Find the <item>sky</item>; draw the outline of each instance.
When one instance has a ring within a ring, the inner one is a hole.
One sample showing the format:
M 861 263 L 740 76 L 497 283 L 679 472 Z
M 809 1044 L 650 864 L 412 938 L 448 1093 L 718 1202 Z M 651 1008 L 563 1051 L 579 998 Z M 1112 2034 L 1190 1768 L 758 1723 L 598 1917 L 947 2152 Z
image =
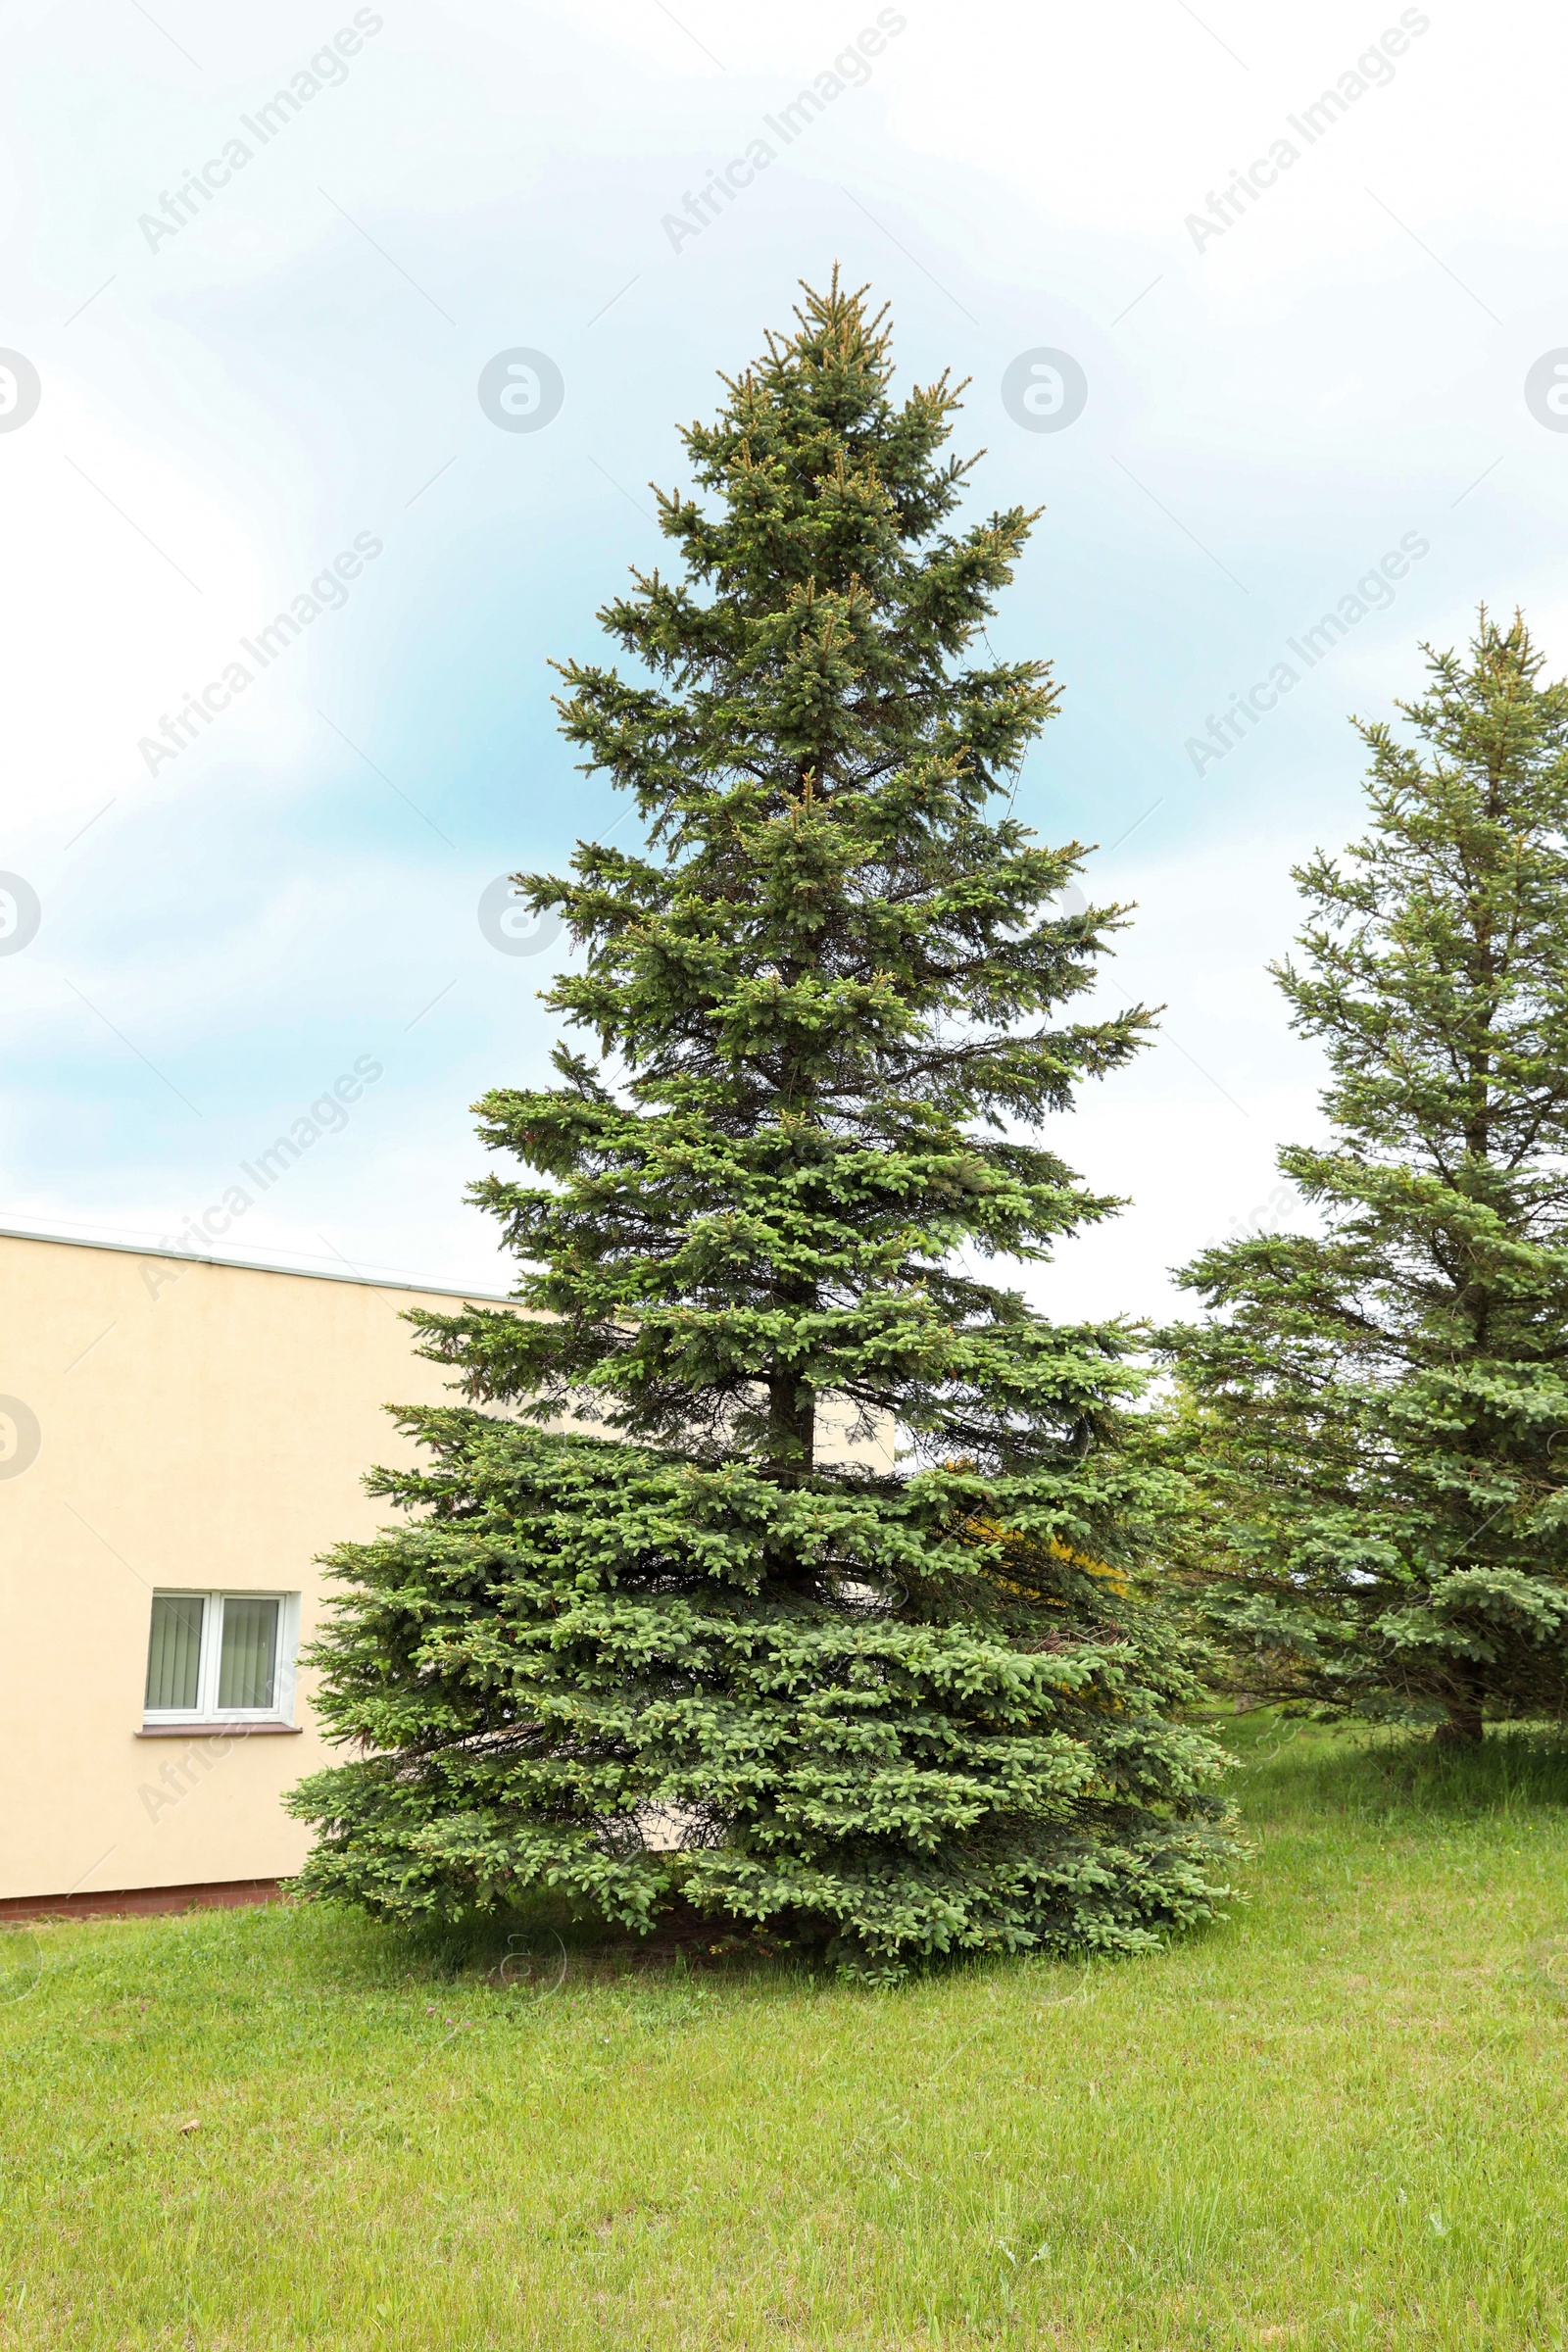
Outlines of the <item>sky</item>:
M 968 516 L 1022 501 L 1045 511 L 990 632 L 999 656 L 1050 658 L 1063 700 L 1019 778 L 1016 809 L 1047 841 L 1090 844 L 1085 889 L 1132 906 L 1104 996 L 1163 1005 L 1158 1039 L 1132 1067 L 1089 1089 L 1053 1138 L 1089 1182 L 1129 1204 L 1030 1283 L 1063 1316 L 1166 1313 L 1173 1269 L 1213 1239 L 1298 1216 L 1273 1154 L 1321 1131 L 1316 1049 L 1293 1035 L 1269 972 L 1302 919 L 1290 866 L 1357 834 L 1364 751 L 1350 724 L 1420 691 L 1423 644 L 1462 646 L 1479 605 L 1524 610 L 1557 675 L 1568 665 L 1568 265 L 1558 121 L 1568 24 L 1546 8 L 1154 1 L 1083 7 L 678 0 L 218 7 L 209 0 L 15 0 L 0 107 L 0 507 L 8 751 L 0 783 L 0 1227 L 52 1232 L 502 1292 L 510 1273 L 466 1187 L 486 1168 L 469 1106 L 484 1089 L 540 1079 L 559 1024 L 538 1001 L 569 944 L 495 917 L 498 878 L 564 863 L 626 813 L 556 733 L 551 660 L 606 655 L 595 610 L 663 552 L 648 485 L 685 483 L 678 436 L 835 266 L 892 306 L 899 385 L 967 377 L 955 446 L 978 452 Z

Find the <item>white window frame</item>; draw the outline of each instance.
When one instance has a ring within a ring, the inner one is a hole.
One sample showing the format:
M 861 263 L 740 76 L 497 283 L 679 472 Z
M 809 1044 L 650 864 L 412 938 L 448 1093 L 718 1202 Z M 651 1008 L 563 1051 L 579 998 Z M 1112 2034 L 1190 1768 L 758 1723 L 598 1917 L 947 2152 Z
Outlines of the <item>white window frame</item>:
M 274 1590 L 158 1588 L 153 1598 L 195 1598 L 204 1602 L 196 1709 L 142 1709 L 143 1729 L 204 1725 L 220 1726 L 279 1723 L 293 1728 L 296 1685 L 301 1594 Z M 220 1665 L 223 1604 L 228 1600 L 271 1599 L 280 1602 L 274 1705 L 267 1708 L 222 1708 L 218 1705 Z M 147 1666 L 143 1658 L 143 1689 L 145 1692 Z M 149 1646 L 151 1639 L 151 1616 L 149 1612 Z

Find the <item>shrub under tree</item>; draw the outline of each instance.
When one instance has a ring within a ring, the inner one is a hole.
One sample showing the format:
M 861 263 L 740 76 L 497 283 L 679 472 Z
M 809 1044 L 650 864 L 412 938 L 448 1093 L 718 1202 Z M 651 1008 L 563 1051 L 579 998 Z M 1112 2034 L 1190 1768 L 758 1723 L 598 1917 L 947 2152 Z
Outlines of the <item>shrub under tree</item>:
M 1118 1326 L 1058 1328 L 982 1273 L 985 1259 L 1031 1261 L 1116 1203 L 1093 1196 L 1028 1131 L 1134 1051 L 1147 1014 L 1051 1026 L 1052 1012 L 1089 987 L 1116 907 L 1064 916 L 1053 906 L 1083 852 L 1041 848 L 1010 814 L 1012 780 L 1056 700 L 1046 663 L 968 659 L 1034 519 L 1019 509 L 951 531 L 969 466 L 942 454 L 959 393 L 946 378 L 894 404 L 886 329 L 835 281 L 683 440 L 703 497 L 659 496 L 679 576 L 642 576 L 599 616 L 636 669 L 565 663 L 564 735 L 637 806 L 647 849 L 579 845 L 570 878 L 517 877 L 534 908 L 559 907 L 583 955 L 547 998 L 596 1048 L 556 1052 L 557 1086 L 486 1097 L 480 1133 L 543 1181 L 497 1173 L 474 1189 L 520 1260 L 519 1306 L 414 1318 L 469 1401 L 399 1416 L 424 1448 L 421 1468 L 373 1476 L 409 1523 L 331 1556 L 346 1587 L 321 1648 L 323 1723 L 367 1752 L 306 1783 L 294 1803 L 320 1833 L 303 1884 L 396 1917 L 503 1908 L 541 1888 L 637 1932 L 677 1904 L 886 1974 L 924 1954 L 982 1949 L 1135 1948 L 1210 1911 L 1228 1843 L 1211 1741 L 1177 1718 L 1196 1692 L 1188 1651 L 1129 1581 L 1158 1481 L 1113 1444 L 1136 1381 Z
M 1236 1646 L 1236 1680 L 1256 1693 L 1348 1714 L 1438 1723 L 1445 1738 L 1474 1743 L 1488 1719 L 1562 1718 L 1568 1706 L 1568 686 L 1540 682 L 1543 660 L 1520 617 L 1503 629 L 1483 612 L 1467 658 L 1429 653 L 1430 688 L 1402 710 L 1414 738 L 1368 723 L 1370 831 L 1339 859 L 1319 855 L 1295 874 L 1312 909 L 1297 961 L 1275 969 L 1298 1031 L 1322 1042 L 1329 1067 L 1324 1143 L 1283 1150 L 1278 1164 L 1321 1214 L 1321 1233 L 1257 1235 L 1204 1251 L 1180 1277 L 1214 1312 L 1166 1336 L 1186 1393 L 1168 1437 L 1197 1485 L 1184 1549 Z

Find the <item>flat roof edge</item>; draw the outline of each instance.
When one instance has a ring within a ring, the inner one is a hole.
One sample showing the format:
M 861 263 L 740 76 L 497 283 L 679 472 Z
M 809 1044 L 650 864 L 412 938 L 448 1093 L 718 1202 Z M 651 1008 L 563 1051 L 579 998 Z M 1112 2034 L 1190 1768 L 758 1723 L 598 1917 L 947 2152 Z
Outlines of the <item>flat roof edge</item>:
M 311 1280 L 338 1282 L 376 1289 L 472 1300 L 477 1303 L 516 1304 L 504 1295 L 429 1282 L 418 1282 L 324 1268 L 306 1268 L 253 1261 L 165 1247 L 106 1240 L 0 1225 L 0 1240 L 17 1239 L 86 1250 L 92 1250 Z

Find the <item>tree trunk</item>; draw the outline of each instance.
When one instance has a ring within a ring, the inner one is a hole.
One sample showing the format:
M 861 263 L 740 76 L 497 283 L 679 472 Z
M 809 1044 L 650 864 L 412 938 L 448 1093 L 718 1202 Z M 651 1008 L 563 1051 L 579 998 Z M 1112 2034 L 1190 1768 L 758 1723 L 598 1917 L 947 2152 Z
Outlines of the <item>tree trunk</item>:
M 1447 1720 L 1438 1728 L 1437 1740 L 1446 1745 L 1469 1747 L 1478 1747 L 1483 1743 L 1484 1732 L 1483 1708 L 1479 1693 L 1451 1694 L 1447 1700 Z

